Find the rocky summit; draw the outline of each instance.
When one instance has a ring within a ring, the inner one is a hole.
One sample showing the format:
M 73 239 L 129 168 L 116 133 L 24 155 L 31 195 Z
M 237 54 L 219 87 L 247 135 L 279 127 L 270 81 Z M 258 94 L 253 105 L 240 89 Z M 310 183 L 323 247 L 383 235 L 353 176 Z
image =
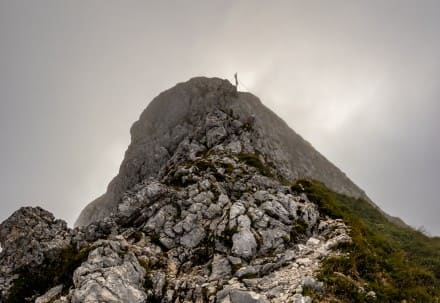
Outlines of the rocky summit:
M 326 159 L 307 142 L 292 130 L 284 121 L 262 104 L 258 98 L 250 93 L 240 92 L 227 80 L 198 77 L 177 85 L 159 95 L 151 102 L 131 129 L 131 143 L 127 150 L 118 175 L 110 183 L 106 193 L 94 201 L 84 209 L 76 223 L 77 226 L 84 225 L 105 217 L 115 210 L 125 192 L 143 180 L 150 178 L 160 179 L 168 168 L 167 163 L 175 161 L 176 157 L 192 155 L 192 159 L 198 153 L 222 146 L 232 153 L 239 154 L 249 153 L 258 155 L 276 176 L 290 181 L 300 178 L 309 178 L 320 181 L 336 191 L 356 197 L 366 197 L 365 193 L 345 176 L 341 171 Z
M 293 186 L 294 180 L 303 177 L 317 179 L 337 192 L 358 198 L 366 195 L 344 175 L 251 94 L 239 92 L 227 81 L 219 79 L 195 78 L 162 93 L 153 100 L 131 129 L 132 139 L 119 173 L 110 184 L 106 193 L 88 206 L 82 213 L 75 229 L 68 228 L 66 224 L 41 208 L 21 208 L 0 225 L 0 302 L 74 303 L 85 302 L 197 302 L 238 303 L 313 302 L 308 293 L 315 292 L 324 294 L 324 284 L 317 275 L 329 258 L 350 256 L 341 247 L 348 247 L 353 241 L 351 227 L 323 210 L 323 205 L 310 197 L 300 183 Z M 366 300 L 376 300 L 375 291 L 369 291 L 361 296 Z M 343 277 L 354 280 L 340 272 Z

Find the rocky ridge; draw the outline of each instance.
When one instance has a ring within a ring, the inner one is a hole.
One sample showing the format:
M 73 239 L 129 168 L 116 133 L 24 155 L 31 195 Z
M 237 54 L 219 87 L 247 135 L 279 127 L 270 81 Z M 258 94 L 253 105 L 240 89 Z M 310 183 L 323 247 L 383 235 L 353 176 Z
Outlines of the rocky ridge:
M 256 148 L 255 142 L 264 141 L 256 130 L 258 118 L 242 117 L 235 112 L 213 108 L 191 132 L 182 138 L 167 161 L 158 166 L 156 175 L 140 177 L 137 183 L 122 193 L 118 204 L 109 215 L 72 230 L 66 224 L 40 208 L 22 208 L 0 225 L 0 242 L 3 248 L 0 257 L 0 302 L 217 302 L 221 303 L 272 302 L 311 302 L 310 298 L 303 294 L 303 287 L 321 290 L 322 284 L 313 277 L 323 259 L 338 253 L 334 248 L 340 243 L 350 241 L 349 229 L 343 222 L 323 216 L 306 195 L 293 191 L 287 181 L 287 177 L 265 149 Z
M 335 191 L 355 197 L 363 197 L 368 199 L 363 191 L 292 129 L 281 119 L 269 109 L 253 94 L 238 91 L 229 81 L 216 78 L 196 77 L 163 92 L 152 101 L 131 128 L 131 142 L 126 152 L 118 174 L 109 185 L 106 193 L 91 203 L 84 209 L 75 226 L 86 225 L 98 219 L 106 217 L 115 210 L 125 192 L 144 179 L 159 177 L 161 170 L 176 152 L 181 143 L 190 140 L 196 130 L 206 131 L 206 138 L 202 145 L 211 148 L 218 138 L 228 137 L 240 125 L 252 124 L 251 134 L 246 141 L 239 141 L 246 145 L 248 149 L 257 150 L 269 159 L 278 177 L 291 181 L 301 178 L 310 178 L 322 182 Z M 228 124 L 218 124 L 213 120 L 208 122 L 205 118 L 216 109 L 232 117 Z

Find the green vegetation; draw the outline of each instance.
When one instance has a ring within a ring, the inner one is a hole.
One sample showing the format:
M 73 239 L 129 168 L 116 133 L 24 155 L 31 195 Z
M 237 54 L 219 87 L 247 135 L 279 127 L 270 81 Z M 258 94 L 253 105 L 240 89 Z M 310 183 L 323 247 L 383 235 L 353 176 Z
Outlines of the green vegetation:
M 5 303 L 20 303 L 33 301 L 32 298 L 36 296 L 41 295 L 51 288 L 58 285 L 63 284 L 65 292 L 73 285 L 72 277 L 74 270 L 82 264 L 86 260 L 91 249 L 88 248 L 78 251 L 74 247 L 70 246 L 61 250 L 57 258 L 46 259 L 43 264 L 37 267 L 30 266 L 26 266 L 17 270 L 15 273 L 20 276 L 15 280 L 9 296 Z
M 292 226 L 290 233 L 290 241 L 292 241 L 295 243 L 305 240 L 307 234 L 308 226 L 306 222 L 301 218 L 298 218 L 295 223 L 296 224 Z
M 150 273 L 151 271 L 151 269 L 148 259 L 141 258 L 137 258 L 137 259 L 139 263 L 145 270 L 146 274 Z
M 191 185 L 197 183 L 197 179 L 193 178 L 193 175 L 203 175 L 206 173 L 208 173 L 215 177 L 218 182 L 225 182 L 234 169 L 232 165 L 228 163 L 216 162 L 211 161 L 208 157 L 210 153 L 209 151 L 204 153 L 200 154 L 202 158 L 197 160 L 185 163 L 184 167 L 188 169 L 191 168 L 195 168 L 194 172 L 182 175 L 177 173 L 175 168 L 171 169 L 166 179 L 166 183 L 171 186 L 178 190 L 180 188 L 186 187 Z M 218 168 L 223 168 L 225 171 L 225 173 L 219 173 Z
M 215 177 L 218 182 L 222 182 L 226 181 L 227 175 L 222 174 L 218 173 L 217 168 L 220 167 L 224 167 L 226 171 L 227 171 L 231 172 L 233 168 L 232 169 L 231 165 L 223 164 L 213 162 L 207 158 L 205 159 L 198 160 L 193 163 L 193 165 L 197 167 L 198 171 L 198 172 L 202 172 L 204 174 L 205 172 L 210 173 Z
M 193 179 L 185 175 L 177 175 L 175 169 L 173 169 L 169 174 L 167 180 L 167 184 L 176 189 L 177 189 L 191 185 L 197 182 Z
M 269 177 L 273 177 L 273 175 L 269 168 L 264 165 L 256 154 L 244 153 L 242 153 L 238 155 L 239 160 L 250 166 L 252 166 L 256 168 L 261 174 L 262 175 Z
M 410 228 L 401 227 L 391 222 L 376 208 L 365 200 L 352 198 L 333 192 L 318 182 L 307 180 L 299 180 L 292 186 L 292 190 L 298 192 L 305 192 L 310 200 L 317 204 L 322 215 L 334 218 L 341 218 L 351 229 L 352 243 L 340 245 L 339 249 L 347 254 L 343 256 L 328 258 L 324 263 L 318 278 L 325 282 L 326 288 L 324 293 L 312 293 L 313 298 L 318 301 L 337 302 L 406 302 L 440 302 L 440 239 L 429 237 L 423 233 Z M 366 296 L 368 291 L 374 291 L 377 297 L 375 300 Z

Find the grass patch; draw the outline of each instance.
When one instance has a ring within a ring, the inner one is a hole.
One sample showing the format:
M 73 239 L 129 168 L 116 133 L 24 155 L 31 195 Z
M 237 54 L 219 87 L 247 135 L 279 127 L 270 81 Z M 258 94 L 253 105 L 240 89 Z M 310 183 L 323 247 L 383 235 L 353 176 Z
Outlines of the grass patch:
M 146 274 L 149 274 L 147 273 L 151 272 L 151 268 L 149 263 L 150 262 L 142 258 L 139 258 L 137 259 L 139 264 L 145 269 Z
M 327 259 L 323 264 L 319 277 L 326 285 L 326 295 L 336 298 L 338 302 L 369 302 L 364 293 L 359 292 L 359 286 L 365 287 L 366 292 L 371 290 L 375 292 L 377 297 L 377 302 L 400 302 L 404 299 L 408 302 L 440 302 L 440 243 L 439 238 L 431 238 L 420 232 L 410 228 L 401 227 L 391 222 L 376 208 L 365 200 L 348 197 L 331 191 L 321 183 L 309 180 L 299 180 L 292 186 L 292 190 L 298 192 L 304 192 L 312 202 L 316 203 L 321 214 L 334 218 L 340 218 L 352 228 L 351 236 L 354 242 L 347 244 L 341 244 L 338 248 L 344 252 L 350 253 L 345 257 L 335 257 Z M 315 300 L 323 299 L 322 295 L 316 293 Z
M 260 173 L 262 175 L 269 177 L 273 177 L 273 175 L 269 168 L 263 164 L 258 156 L 259 155 L 248 153 L 242 153 L 238 155 L 239 160 L 250 166 L 252 166 L 256 168 Z
M 303 219 L 299 218 L 298 218 L 294 225 L 292 227 L 290 231 L 290 241 L 294 242 L 295 243 L 300 242 L 306 239 L 307 235 L 308 226 L 306 222 Z

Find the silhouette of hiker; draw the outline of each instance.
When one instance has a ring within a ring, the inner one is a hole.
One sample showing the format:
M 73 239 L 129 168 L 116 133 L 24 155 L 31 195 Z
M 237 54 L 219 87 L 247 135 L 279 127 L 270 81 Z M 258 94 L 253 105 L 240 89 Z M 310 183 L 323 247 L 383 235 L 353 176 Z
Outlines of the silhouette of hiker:
M 234 74 L 235 82 L 236 89 L 238 89 L 238 77 L 237 73 Z

